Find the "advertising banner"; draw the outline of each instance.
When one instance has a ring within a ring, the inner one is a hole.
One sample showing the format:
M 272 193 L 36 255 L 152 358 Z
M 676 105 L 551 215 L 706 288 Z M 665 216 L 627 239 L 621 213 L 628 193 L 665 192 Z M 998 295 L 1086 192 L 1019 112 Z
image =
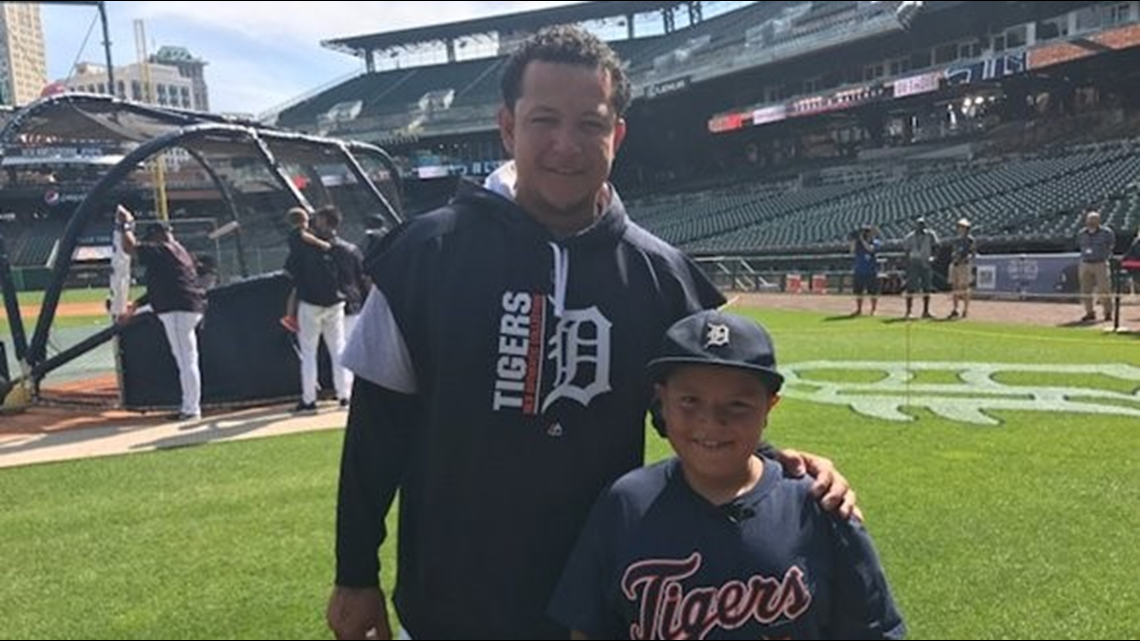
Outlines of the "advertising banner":
M 1008 254 L 980 255 L 975 259 L 976 273 L 975 290 L 980 294 L 991 294 L 1001 297 L 1015 296 L 1020 297 L 1048 296 L 1055 297 L 1075 297 L 1079 292 L 1078 272 L 1079 253 L 1057 254 Z

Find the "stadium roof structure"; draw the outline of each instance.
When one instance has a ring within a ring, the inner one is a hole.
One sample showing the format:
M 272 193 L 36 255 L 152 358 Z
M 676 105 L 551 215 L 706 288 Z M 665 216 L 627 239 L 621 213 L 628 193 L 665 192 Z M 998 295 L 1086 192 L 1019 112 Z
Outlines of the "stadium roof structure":
M 0 131 L 0 146 L 19 144 L 21 138 L 52 139 L 66 141 L 100 140 L 123 142 L 142 142 L 170 132 L 181 127 L 208 122 L 252 126 L 261 126 L 253 123 L 207 113 L 164 107 L 159 108 L 123 100 L 106 95 L 72 92 L 43 99 L 15 113 L 7 126 Z
M 269 128 L 262 124 L 233 117 L 166 107 L 156 107 L 105 95 L 84 93 L 65 93 L 41 99 L 18 112 L 0 130 L 0 162 L 3 166 L 42 164 L 50 159 L 43 157 L 22 157 L 4 153 L 25 146 L 83 144 L 99 141 L 151 148 L 153 153 L 168 147 L 181 146 L 194 150 L 210 150 L 225 153 L 248 147 L 254 140 L 270 141 L 277 146 L 289 146 L 290 158 L 317 163 L 345 153 L 376 158 L 380 164 L 397 173 L 396 167 L 384 149 L 365 143 L 306 135 Z M 109 164 L 96 158 L 82 160 L 87 164 Z M 397 225 L 399 220 L 394 218 L 390 222 Z
M 496 31 L 520 31 L 535 30 L 549 25 L 578 23 L 610 17 L 642 14 L 652 11 L 691 4 L 677 0 L 659 1 L 640 1 L 617 0 L 608 2 L 586 2 L 541 10 L 487 17 L 408 29 L 353 36 L 322 41 L 322 46 L 335 51 L 360 56 L 372 51 L 427 42 L 436 42 L 472 35 Z
M 383 168 L 391 180 L 398 181 L 399 169 L 383 149 L 366 143 L 307 135 L 273 129 L 259 124 L 210 114 L 147 105 L 104 95 L 62 93 L 43 98 L 18 111 L 0 132 L 0 151 L 10 153 L 23 147 L 93 145 L 99 142 L 117 144 L 123 153 L 112 166 L 91 185 L 71 215 L 59 239 L 55 260 L 32 338 L 26 342 L 22 321 L 17 322 L 12 336 L 17 358 L 27 365 L 28 377 L 38 382 L 47 373 L 115 335 L 114 327 L 48 359 L 46 348 L 60 295 L 73 267 L 75 252 L 84 228 L 115 199 L 115 190 L 129 175 L 158 154 L 176 148 L 186 151 L 208 176 L 220 196 L 220 216 L 236 224 L 246 217 L 249 208 L 238 207 L 231 181 L 220 174 L 219 158 L 240 156 L 260 165 L 292 206 L 315 208 L 284 165 L 301 164 L 314 171 L 314 166 L 338 163 L 350 171 L 358 192 L 378 218 L 392 228 L 402 221 L 398 203 L 394 205 L 374 182 L 365 166 Z

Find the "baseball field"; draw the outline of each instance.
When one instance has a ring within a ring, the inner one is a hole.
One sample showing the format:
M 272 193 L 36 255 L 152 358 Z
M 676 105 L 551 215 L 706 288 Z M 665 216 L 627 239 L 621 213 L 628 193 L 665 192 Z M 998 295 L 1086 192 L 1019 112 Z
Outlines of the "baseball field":
M 965 322 L 900 322 L 891 307 L 875 318 L 846 316 L 847 300 L 831 311 L 771 309 L 760 298 L 735 309 L 765 323 L 776 339 L 781 368 L 790 379 L 784 400 L 772 415 L 768 436 L 778 445 L 830 455 L 853 483 L 913 639 L 1140 639 L 1140 345 L 1137 335 L 1112 335 L 1097 327 L 1044 327 L 1022 322 L 988 322 L 984 305 Z M 332 529 L 340 433 L 336 430 L 70 462 L 0 469 L 0 637 L 17 639 L 50 638 L 329 638 L 322 619 L 332 573 Z M 647 453 L 651 460 L 668 454 L 668 444 L 650 432 Z M 384 549 L 386 586 L 394 582 L 391 540 Z M 1026 304 L 1021 321 L 1044 313 Z M 20 442 L 0 444 L 0 456 Z

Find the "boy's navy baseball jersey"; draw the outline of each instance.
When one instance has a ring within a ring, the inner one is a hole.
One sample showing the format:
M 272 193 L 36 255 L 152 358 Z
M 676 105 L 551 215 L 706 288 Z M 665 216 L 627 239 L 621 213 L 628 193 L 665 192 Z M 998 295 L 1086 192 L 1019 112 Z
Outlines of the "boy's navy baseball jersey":
M 787 479 L 778 465 L 765 459 L 763 476 L 756 487 L 730 504 L 716 507 L 691 489 L 684 479 L 679 460 L 675 458 L 627 474 L 598 500 L 557 589 L 549 612 L 557 621 L 594 639 L 902 639 L 906 629 L 896 608 L 872 543 L 863 526 L 824 513 L 809 491 L 811 479 Z

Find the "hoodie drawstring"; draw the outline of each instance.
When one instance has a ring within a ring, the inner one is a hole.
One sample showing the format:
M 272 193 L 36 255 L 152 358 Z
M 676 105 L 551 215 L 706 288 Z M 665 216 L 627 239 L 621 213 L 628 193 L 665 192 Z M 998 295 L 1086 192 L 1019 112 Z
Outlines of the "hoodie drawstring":
M 553 251 L 553 294 L 552 301 L 556 318 L 561 318 L 565 310 L 565 303 L 569 269 L 569 253 L 567 249 L 560 246 L 555 242 L 548 243 Z

